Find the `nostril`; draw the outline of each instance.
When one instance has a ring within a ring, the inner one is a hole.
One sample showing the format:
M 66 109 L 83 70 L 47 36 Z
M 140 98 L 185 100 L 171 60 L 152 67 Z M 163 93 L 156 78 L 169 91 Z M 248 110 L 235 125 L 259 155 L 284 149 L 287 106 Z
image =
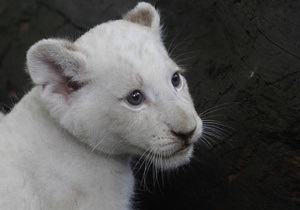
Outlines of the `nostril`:
M 185 141 L 189 140 L 194 133 L 196 129 L 197 128 L 192 129 L 191 131 L 185 132 L 179 132 L 171 131 L 174 135 L 178 137 L 184 141 Z

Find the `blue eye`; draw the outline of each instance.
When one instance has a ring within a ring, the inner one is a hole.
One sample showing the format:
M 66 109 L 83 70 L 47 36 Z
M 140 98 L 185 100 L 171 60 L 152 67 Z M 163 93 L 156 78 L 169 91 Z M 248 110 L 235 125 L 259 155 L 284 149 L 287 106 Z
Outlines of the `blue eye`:
M 181 81 L 179 73 L 174 73 L 171 80 L 172 81 L 172 85 L 176 88 L 177 87 L 181 84 Z
M 135 90 L 127 96 L 126 99 L 128 103 L 134 106 L 137 106 L 141 104 L 142 102 L 143 104 L 144 98 L 144 97 L 142 93 L 138 90 Z

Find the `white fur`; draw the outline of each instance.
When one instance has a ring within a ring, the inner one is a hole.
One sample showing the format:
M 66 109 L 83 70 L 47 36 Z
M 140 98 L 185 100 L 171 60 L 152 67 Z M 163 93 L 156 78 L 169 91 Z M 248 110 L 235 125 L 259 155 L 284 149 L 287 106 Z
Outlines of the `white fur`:
M 160 38 L 159 23 L 159 14 L 150 4 L 140 3 L 125 16 L 123 20 L 112 21 L 96 26 L 73 43 L 65 40 L 54 39 L 42 40 L 31 47 L 27 54 L 27 62 L 29 74 L 36 85 L 3 120 L 0 125 L 0 209 L 129 209 L 131 205 L 130 199 L 133 194 L 134 181 L 129 163 L 132 155 L 143 155 L 161 169 L 175 168 L 188 162 L 192 154 L 194 142 L 200 137 L 202 130 L 202 122 L 195 111 L 185 79 L 181 76 L 181 85 L 175 88 L 171 81 L 172 75 L 180 69 L 169 57 Z M 130 105 L 125 98 L 134 90 L 139 90 L 145 95 L 145 101 L 139 106 Z M 186 149 L 182 148 L 185 141 L 173 133 L 186 133 L 195 129 L 192 136 L 186 141 L 189 145 Z

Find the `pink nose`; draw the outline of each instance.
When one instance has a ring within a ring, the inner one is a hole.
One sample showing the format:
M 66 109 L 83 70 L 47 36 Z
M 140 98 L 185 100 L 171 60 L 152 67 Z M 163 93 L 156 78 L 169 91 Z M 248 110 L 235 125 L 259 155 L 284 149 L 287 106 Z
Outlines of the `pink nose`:
M 184 142 L 187 143 L 187 142 L 193 135 L 196 129 L 196 126 L 193 130 L 186 132 L 176 132 L 172 130 L 171 132 L 178 138 Z

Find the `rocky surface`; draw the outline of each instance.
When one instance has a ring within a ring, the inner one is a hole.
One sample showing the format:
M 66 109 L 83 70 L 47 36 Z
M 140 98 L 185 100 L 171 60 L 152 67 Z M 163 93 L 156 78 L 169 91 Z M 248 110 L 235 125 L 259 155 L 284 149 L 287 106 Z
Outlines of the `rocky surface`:
M 223 1 L 167 0 L 152 1 L 161 12 L 166 45 L 175 60 L 189 70 L 186 74 L 197 110 L 206 122 L 206 134 L 197 147 L 194 159 L 191 164 L 176 171 L 155 175 L 155 171 L 143 169 L 137 172 L 138 184 L 137 207 L 143 209 L 298 209 L 300 201 L 299 177 L 300 173 L 299 141 L 300 137 L 300 13 L 300 2 L 294 0 L 278 1 L 257 1 L 235 0 Z M 133 7 L 137 1 L 71 0 L 62 1 L 56 0 L 49 1 L 43 0 L 2 0 L 0 8 L 0 104 L 6 112 L 31 86 L 28 77 L 24 71 L 25 53 L 29 46 L 40 39 L 50 37 L 65 37 L 73 40 L 88 29 L 101 22 L 117 18 L 129 8 Z M 142 179 L 144 172 L 148 172 L 146 178 Z

